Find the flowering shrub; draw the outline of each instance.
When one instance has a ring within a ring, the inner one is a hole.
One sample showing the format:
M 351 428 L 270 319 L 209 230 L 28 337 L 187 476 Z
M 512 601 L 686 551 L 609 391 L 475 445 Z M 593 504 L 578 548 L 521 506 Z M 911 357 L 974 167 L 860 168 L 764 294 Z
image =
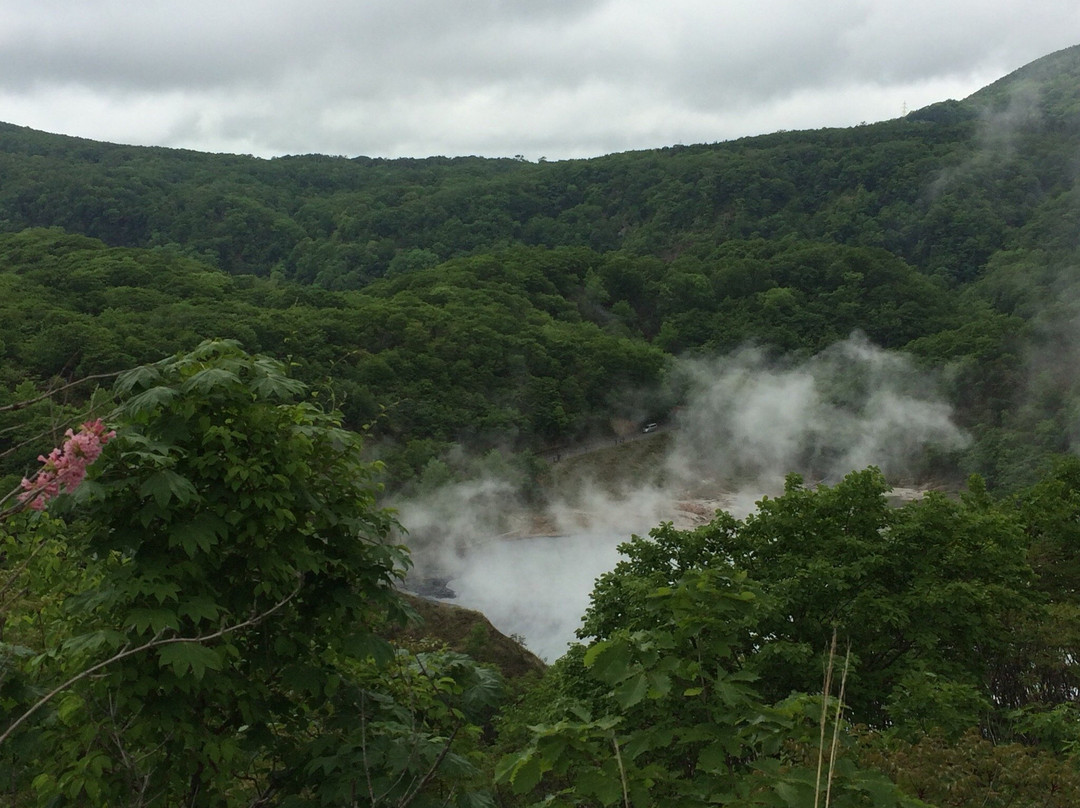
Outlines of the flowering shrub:
M 43 466 L 33 478 L 23 478 L 21 485 L 23 490 L 18 499 L 34 510 L 43 510 L 47 502 L 60 494 L 72 491 L 84 480 L 88 466 L 99 457 L 105 444 L 116 435 L 114 430 L 106 431 L 106 427 L 101 418 L 81 424 L 78 434 L 69 428 L 65 435 L 66 439 L 62 447 L 54 448 L 48 456 L 38 456 Z

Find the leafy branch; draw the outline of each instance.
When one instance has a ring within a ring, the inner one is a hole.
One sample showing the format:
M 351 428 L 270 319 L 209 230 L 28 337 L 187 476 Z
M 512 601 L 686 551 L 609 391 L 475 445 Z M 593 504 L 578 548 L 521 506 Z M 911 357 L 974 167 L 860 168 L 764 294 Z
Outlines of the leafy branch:
M 175 644 L 202 644 L 258 624 L 278 611 L 295 598 L 302 588 L 302 578 L 300 578 L 295 589 L 283 599 L 266 611 L 237 624 L 224 627 L 213 633 L 194 637 L 163 637 L 164 629 L 160 630 L 147 642 L 134 648 L 127 645 L 112 656 L 82 671 L 61 684 L 41 698 L 11 723 L 7 729 L 0 735 L 0 746 L 4 743 L 16 729 L 56 696 L 78 682 L 92 675 L 98 671 L 120 660 L 154 648 Z

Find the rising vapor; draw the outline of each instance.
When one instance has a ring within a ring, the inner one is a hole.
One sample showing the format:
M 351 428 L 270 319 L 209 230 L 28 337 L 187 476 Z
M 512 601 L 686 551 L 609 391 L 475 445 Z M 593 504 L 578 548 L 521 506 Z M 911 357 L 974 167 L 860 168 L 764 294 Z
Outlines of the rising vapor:
M 616 490 L 588 479 L 576 480 L 569 494 L 550 500 L 542 513 L 531 513 L 514 495 L 515 485 L 492 479 L 450 485 L 423 498 L 397 504 L 402 522 L 409 530 L 419 577 L 445 579 L 460 604 L 481 610 L 503 633 L 524 635 L 531 650 L 550 661 L 562 655 L 585 608 L 594 579 L 611 568 L 617 559 L 616 546 L 634 533 L 644 534 L 663 520 L 687 527 L 707 519 L 718 506 L 742 518 L 763 495 L 780 492 L 785 474 L 796 470 L 814 481 L 834 482 L 853 470 L 876 464 L 892 480 L 914 481 L 927 451 L 948 452 L 964 448 L 968 438 L 952 421 L 950 406 L 937 394 L 934 380 L 917 370 L 908 357 L 879 349 L 857 334 L 803 363 L 770 361 L 762 350 L 747 348 L 725 357 L 681 361 L 678 371 L 685 401 L 662 434 L 641 439 L 667 441 L 669 451 L 657 460 L 658 472 L 645 479 L 628 479 Z M 690 497 L 709 507 L 687 508 Z

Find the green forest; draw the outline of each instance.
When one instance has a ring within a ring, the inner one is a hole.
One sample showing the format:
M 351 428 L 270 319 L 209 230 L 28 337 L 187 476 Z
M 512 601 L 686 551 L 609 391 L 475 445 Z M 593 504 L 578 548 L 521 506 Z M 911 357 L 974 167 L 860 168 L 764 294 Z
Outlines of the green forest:
M 882 123 L 553 162 L 466 157 L 385 160 L 308 155 L 267 159 L 98 143 L 0 123 L 0 800 L 24 806 L 873 806 L 1074 806 L 1080 804 L 1080 389 L 1075 380 L 1080 292 L 1080 46 L 1044 57 L 961 101 L 948 100 Z M 811 360 L 854 335 L 908 363 L 947 400 L 964 445 L 922 452 L 918 481 L 939 489 L 898 507 L 879 468 L 857 468 L 820 486 L 792 467 L 783 492 L 688 531 L 663 523 L 621 545 L 621 562 L 597 580 L 575 644 L 558 660 L 524 674 L 498 658 L 486 622 L 472 622 L 463 640 L 415 628 L 424 606 L 400 591 L 411 565 L 407 529 L 387 503 L 498 466 L 528 504 L 544 501 L 559 454 L 657 422 L 676 430 L 688 396 L 680 367 L 751 348 L 779 368 Z

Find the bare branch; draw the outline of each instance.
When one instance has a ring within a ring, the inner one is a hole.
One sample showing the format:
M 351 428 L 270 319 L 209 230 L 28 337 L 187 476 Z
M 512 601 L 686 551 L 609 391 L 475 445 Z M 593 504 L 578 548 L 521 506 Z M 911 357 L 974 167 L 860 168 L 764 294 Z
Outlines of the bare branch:
M 825 802 L 825 808 L 829 808 L 834 771 L 845 692 L 846 682 L 849 668 L 850 656 L 850 645 L 849 643 L 845 659 L 837 702 L 830 756 Z
M 302 578 L 295 589 L 285 598 L 263 613 L 256 615 L 241 623 L 231 626 L 227 626 L 211 634 L 192 637 L 174 637 L 162 638 L 163 630 L 156 633 L 152 639 L 140 646 L 133 648 L 126 646 L 111 657 L 77 674 L 55 688 L 40 699 L 14 721 L 0 736 L 0 746 L 23 723 L 32 715 L 56 696 L 76 683 L 115 662 L 153 648 L 178 643 L 204 643 L 257 624 L 281 609 L 300 592 L 302 585 Z
M 619 771 L 623 794 L 624 804 L 625 808 L 631 808 L 631 805 L 629 796 L 627 778 L 618 742 L 614 732 L 612 730 L 611 738 Z
M 367 729 L 366 714 L 367 704 L 366 691 L 361 690 L 361 708 L 360 712 L 361 730 L 361 750 L 365 779 L 370 802 L 372 806 L 376 806 L 376 799 L 371 774 L 367 751 Z
M 8 412 L 23 409 L 73 387 L 92 381 L 116 377 L 125 371 L 118 371 L 109 373 L 91 375 L 79 379 L 56 388 L 53 388 L 38 396 L 33 398 L 0 406 L 0 412 Z
M 422 790 L 434 777 L 438 769 L 451 749 L 454 740 L 458 732 L 461 728 L 464 722 L 459 721 L 447 739 L 441 751 L 424 776 L 415 786 L 412 790 L 402 797 L 398 804 L 399 808 L 404 808 L 410 804 Z

